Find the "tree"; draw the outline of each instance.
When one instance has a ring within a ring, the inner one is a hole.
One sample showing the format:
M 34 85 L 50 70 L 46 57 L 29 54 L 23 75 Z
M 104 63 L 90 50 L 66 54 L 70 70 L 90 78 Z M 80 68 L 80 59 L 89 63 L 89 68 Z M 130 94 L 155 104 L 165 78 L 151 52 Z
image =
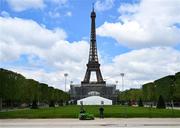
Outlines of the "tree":
M 3 100 L 2 102 L 3 98 L 3 92 L 4 88 L 3 77 L 3 71 L 4 70 L 0 69 L 0 112 L 2 109 L 2 104 Z
M 128 100 L 128 106 L 132 106 L 132 104 L 131 100 Z
M 154 82 L 156 86 L 156 94 L 158 98 L 160 95 L 164 98 L 165 101 L 171 101 L 172 93 L 172 86 L 174 85 L 175 77 L 176 76 L 170 75 L 159 79 Z
M 40 91 L 39 94 L 40 92 L 39 101 L 43 103 L 48 103 L 48 85 L 43 83 L 41 83 L 40 82 L 39 87 L 40 85 L 39 90 Z
M 162 95 L 160 95 L 159 98 L 157 105 L 157 108 L 160 109 L 165 109 L 166 107 L 164 99 Z
M 55 92 L 53 87 L 48 87 L 48 97 L 49 103 L 49 107 L 55 107 L 55 102 L 54 104 L 55 100 L 55 93 L 53 92 Z
M 37 102 L 40 103 L 51 103 L 51 105 L 57 103 L 61 103 L 64 101 L 68 101 L 69 99 L 69 95 L 61 90 L 53 88 L 54 87 L 48 87 L 48 85 L 43 83 L 39 83 L 38 81 L 31 79 L 27 79 L 23 76 L 20 74 L 7 70 L 0 68 L 0 110 L 2 107 L 2 105 L 5 105 L 5 107 L 9 107 L 9 106 L 13 107 L 17 107 L 21 105 L 23 103 L 27 103 L 25 104 L 30 105 L 32 102 L 32 108 L 37 108 L 38 106 Z
M 55 107 L 55 104 L 53 100 L 51 100 L 49 104 L 49 107 Z
M 138 101 L 139 98 L 142 97 L 142 90 L 140 89 L 130 89 L 123 92 L 120 92 L 118 97 L 120 101 L 126 101 L 131 100 L 133 102 L 134 101 Z
M 176 101 L 176 102 L 180 102 L 180 72 L 179 72 L 175 74 L 175 82 L 172 88 L 172 99 Z
M 142 86 L 143 96 L 143 100 L 146 101 L 155 101 L 156 99 L 156 95 L 155 91 L 156 93 L 155 89 L 155 85 L 152 81 L 151 83 L 147 83 Z
M 38 108 L 37 101 L 35 99 L 32 103 L 32 107 L 30 108 L 34 109 L 37 109 Z
M 138 102 L 138 106 L 141 107 L 143 107 L 144 106 L 141 98 L 140 98 Z

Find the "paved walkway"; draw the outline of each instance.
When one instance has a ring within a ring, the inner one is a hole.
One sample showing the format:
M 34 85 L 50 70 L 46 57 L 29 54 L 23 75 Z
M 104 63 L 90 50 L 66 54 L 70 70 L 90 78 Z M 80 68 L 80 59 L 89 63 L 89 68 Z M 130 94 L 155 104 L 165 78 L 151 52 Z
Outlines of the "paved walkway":
M 123 118 L 107 118 L 105 119 L 98 119 L 87 121 L 81 121 L 77 119 L 4 119 L 0 120 L 0 128 L 125 128 L 123 127 L 128 128 L 180 128 L 180 118 L 164 118 L 166 119 L 158 118 L 131 118 L 127 119 Z

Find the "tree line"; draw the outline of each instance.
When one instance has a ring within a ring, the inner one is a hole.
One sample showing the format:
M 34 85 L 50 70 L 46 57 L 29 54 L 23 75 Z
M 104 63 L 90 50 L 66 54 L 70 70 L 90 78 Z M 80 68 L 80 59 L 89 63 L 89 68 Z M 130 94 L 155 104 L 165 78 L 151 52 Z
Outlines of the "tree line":
M 160 96 L 164 99 L 164 101 L 168 103 L 169 102 L 173 101 L 174 102 L 180 102 L 180 72 L 179 72 L 174 75 L 165 76 L 165 77 L 159 79 L 154 81 L 154 82 L 147 83 L 143 85 L 142 86 L 140 89 L 131 89 L 121 92 L 120 93 L 118 97 L 120 101 L 124 101 L 139 102 L 137 101 L 141 99 L 145 102 L 151 102 L 155 104 L 156 104 Z
M 49 104 L 50 106 L 54 106 L 55 103 L 61 105 L 69 100 L 69 94 L 66 93 L 61 90 L 57 89 L 53 87 L 48 86 L 47 84 L 41 83 L 35 80 L 31 79 L 26 79 L 23 75 L 4 69 L 0 68 L 0 107 L 18 107 L 22 105 L 23 104 L 30 105 L 34 104 L 36 108 L 37 106 L 37 104 Z

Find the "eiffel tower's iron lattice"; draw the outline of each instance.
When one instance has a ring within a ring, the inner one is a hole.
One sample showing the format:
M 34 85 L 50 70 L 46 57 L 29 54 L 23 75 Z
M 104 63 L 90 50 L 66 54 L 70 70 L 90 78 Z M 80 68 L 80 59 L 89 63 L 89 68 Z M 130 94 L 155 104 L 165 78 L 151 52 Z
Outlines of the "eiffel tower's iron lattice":
M 87 67 L 86 73 L 83 81 L 82 82 L 83 84 L 90 83 L 91 72 L 96 72 L 96 74 L 97 82 L 95 83 L 101 84 L 105 84 L 105 80 L 104 82 L 100 69 L 100 65 L 98 59 L 97 49 L 96 40 L 96 31 L 95 22 L 96 14 L 94 10 L 94 7 L 91 13 L 91 28 L 90 43 L 89 58 L 88 62 Z

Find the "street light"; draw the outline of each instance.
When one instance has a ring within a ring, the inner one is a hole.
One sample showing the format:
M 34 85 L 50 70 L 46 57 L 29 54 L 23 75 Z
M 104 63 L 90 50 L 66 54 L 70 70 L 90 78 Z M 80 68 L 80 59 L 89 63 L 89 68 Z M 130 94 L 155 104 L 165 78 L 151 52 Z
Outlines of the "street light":
M 69 73 L 64 73 L 65 81 L 65 93 L 66 91 L 66 81 L 68 74 Z
M 120 74 L 122 78 L 122 93 L 124 90 L 124 79 L 123 79 L 125 75 L 125 73 L 120 73 Z M 125 106 L 125 114 L 124 112 L 126 118 L 127 116 L 127 108 Z M 122 103 L 124 104 L 123 101 Z
M 124 87 L 124 79 L 123 78 L 125 74 L 124 73 L 120 73 L 120 75 L 122 79 L 122 90 L 121 91 L 123 95 Z

